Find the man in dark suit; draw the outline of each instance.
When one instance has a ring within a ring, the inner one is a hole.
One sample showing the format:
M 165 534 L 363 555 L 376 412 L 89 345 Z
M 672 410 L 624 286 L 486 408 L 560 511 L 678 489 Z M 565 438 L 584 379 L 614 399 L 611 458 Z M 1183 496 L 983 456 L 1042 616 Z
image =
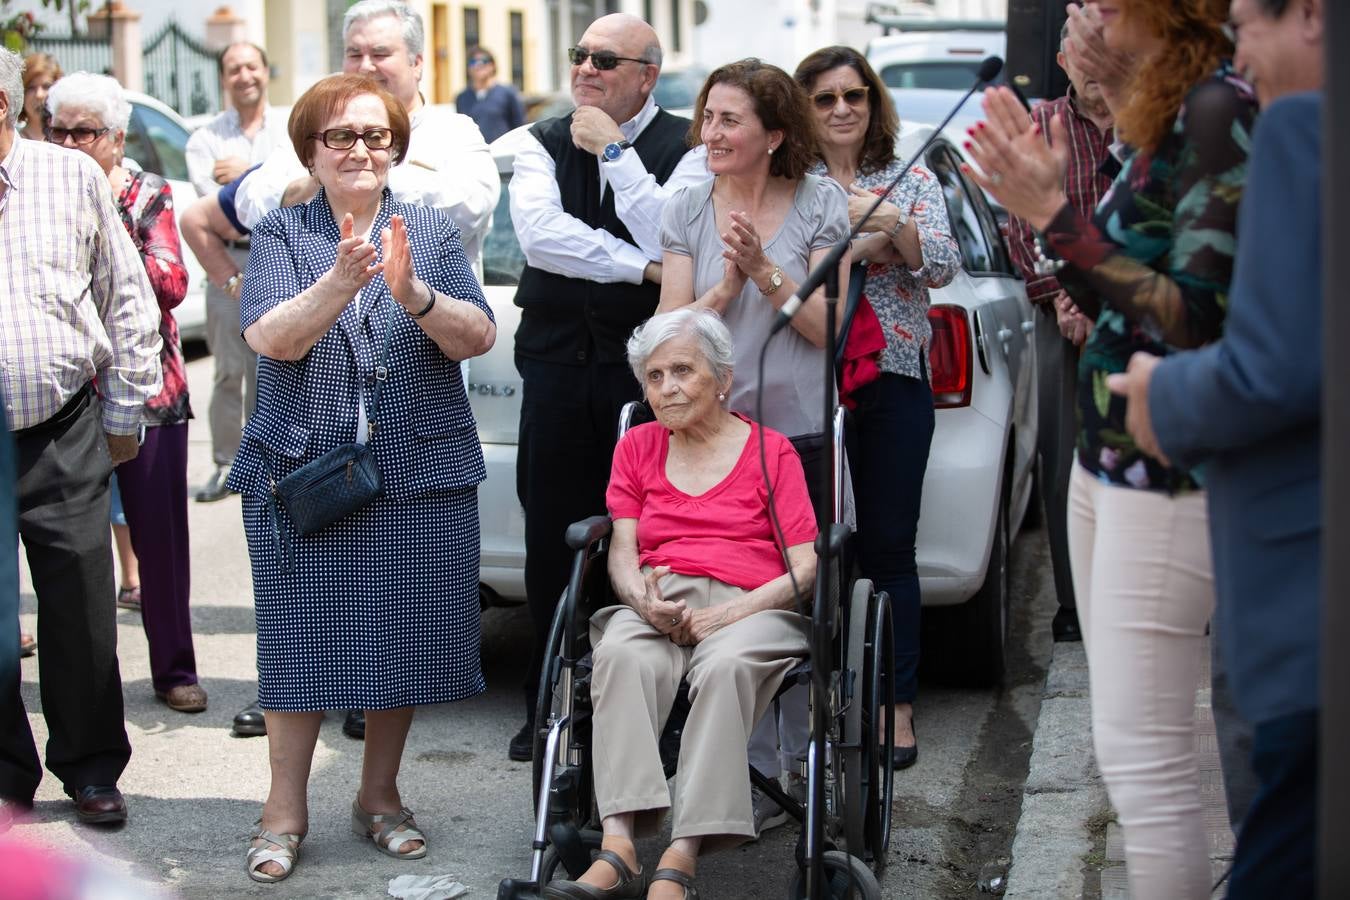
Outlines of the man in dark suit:
M 1239 711 L 1254 727 L 1252 766 L 1261 785 L 1239 833 L 1229 898 L 1314 895 L 1316 833 L 1321 508 L 1321 173 L 1322 0 L 1233 0 L 1231 14 L 1238 36 L 1237 65 L 1256 90 L 1264 109 L 1256 130 L 1238 228 L 1239 242 L 1224 337 L 1206 348 L 1161 359 L 1136 353 L 1125 375 L 1112 376 L 1112 390 L 1129 396 L 1128 427 L 1143 450 L 1188 468 L 1204 463 L 1218 603 L 1217 633 Z
M 665 202 L 676 188 L 708 177 L 703 146 L 685 151 L 689 121 L 658 109 L 651 96 L 661 67 L 662 51 L 655 31 L 642 18 L 616 13 L 594 21 L 570 51 L 572 96 L 577 107 L 573 114 L 536 123 L 516 153 L 510 191 L 512 221 L 526 261 L 514 302 L 523 309 L 515 337 L 515 359 L 523 384 L 516 487 L 525 513 L 525 584 L 536 640 L 526 678 L 527 722 L 509 743 L 509 758 L 527 761 L 532 753 L 534 704 L 544 648 L 555 606 L 567 580 L 571 557 L 563 536 L 570 522 L 605 511 L 605 493 L 616 436 L 618 412 L 626 401 L 640 399 L 641 391 L 626 363 L 624 344 L 634 328 L 655 312 L 660 290 L 660 219 Z

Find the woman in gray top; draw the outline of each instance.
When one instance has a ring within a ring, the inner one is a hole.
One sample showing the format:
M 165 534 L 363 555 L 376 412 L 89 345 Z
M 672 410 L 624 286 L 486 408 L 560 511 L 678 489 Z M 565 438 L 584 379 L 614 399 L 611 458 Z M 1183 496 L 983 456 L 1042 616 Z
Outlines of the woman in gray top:
M 841 186 L 830 178 L 807 173 L 818 157 L 815 121 L 806 95 L 785 71 L 752 58 L 715 69 L 704 85 L 696 105 L 690 143 L 706 145 L 711 179 L 676 191 L 664 208 L 661 234 L 664 251 L 660 313 L 692 304 L 720 312 L 734 339 L 734 377 L 726 400 L 729 408 L 791 438 L 801 451 L 805 435 L 819 435 L 823 426 L 826 309 L 821 293 L 814 294 L 769 346 L 760 384 L 758 357 L 781 308 L 816 263 L 849 231 L 847 196 Z M 784 759 L 805 755 L 809 735 L 805 690 L 798 688 L 783 697 L 779 722 L 766 715 L 751 735 L 749 761 L 767 777 L 782 771 Z M 752 793 L 755 836 L 788 818 L 775 802 L 755 789 Z M 829 486 L 820 484 L 819 467 L 804 459 L 808 487 L 817 509 Z M 840 296 L 847 294 L 848 255 L 841 263 Z M 801 795 L 805 787 L 789 775 L 789 789 Z M 851 497 L 846 484 L 844 517 L 851 517 Z M 755 403 L 762 387 L 762 411 Z
M 712 179 L 678 190 L 664 208 L 661 236 L 664 249 L 660 313 L 693 303 L 720 312 L 734 337 L 736 377 L 729 396 L 729 409 L 755 418 L 757 357 L 778 312 L 810 270 L 849 229 L 847 196 L 835 181 L 806 173 L 818 158 L 814 118 L 807 97 L 785 71 L 750 58 L 718 68 L 708 77 L 696 104 L 690 143 L 706 145 Z M 825 305 L 819 292 L 803 305 L 786 330 L 770 345 L 764 370 L 762 424 L 791 437 L 822 431 Z M 847 294 L 847 256 L 840 274 L 840 295 Z

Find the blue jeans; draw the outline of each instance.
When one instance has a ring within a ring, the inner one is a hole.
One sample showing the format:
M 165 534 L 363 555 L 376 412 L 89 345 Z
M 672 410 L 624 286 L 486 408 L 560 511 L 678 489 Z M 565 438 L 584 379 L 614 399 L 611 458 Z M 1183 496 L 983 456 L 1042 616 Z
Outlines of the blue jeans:
M 889 593 L 893 618 L 895 658 L 895 702 L 912 703 L 917 693 L 921 594 L 915 556 L 916 535 L 921 503 L 921 494 L 935 423 L 932 391 L 926 380 L 885 372 L 877 380 L 853 393 L 857 402 L 848 436 L 848 453 L 857 510 L 859 558 L 863 575 L 872 580 L 877 589 Z
M 1261 784 L 1239 831 L 1228 896 L 1232 900 L 1309 897 L 1316 896 L 1318 777 L 1318 712 L 1308 711 L 1290 714 L 1254 726 L 1252 766 Z

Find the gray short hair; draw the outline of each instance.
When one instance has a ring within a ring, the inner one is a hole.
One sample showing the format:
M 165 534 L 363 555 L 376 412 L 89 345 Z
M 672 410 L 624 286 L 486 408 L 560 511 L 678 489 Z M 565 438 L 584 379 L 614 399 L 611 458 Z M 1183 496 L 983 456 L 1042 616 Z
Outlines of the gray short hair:
M 344 16 L 342 30 L 344 40 L 351 27 L 356 23 L 387 15 L 395 16 L 399 20 L 407 50 L 414 57 L 424 55 L 424 29 L 421 15 L 401 0 L 361 0 L 348 9 Z
M 23 108 L 25 94 L 22 79 L 24 64 L 22 57 L 4 47 L 0 47 L 0 92 L 5 93 L 8 103 L 5 124 L 13 128 L 16 124 Z
M 661 345 L 674 338 L 687 335 L 696 338 L 701 352 L 711 369 L 716 381 L 723 382 L 732 375 L 734 358 L 732 337 L 721 317 L 715 311 L 688 306 L 669 312 L 655 315 L 637 328 L 629 338 L 626 347 L 628 362 L 639 383 L 645 384 L 645 366 L 648 359 Z
M 641 54 L 641 59 L 645 62 L 655 66 L 659 69 L 662 65 L 663 59 L 663 52 L 662 48 L 658 42 L 653 42 L 645 47 Z
M 128 129 L 132 108 L 126 98 L 122 87 L 117 80 L 109 76 L 80 71 L 66 75 L 54 83 L 47 96 L 46 103 L 48 110 L 54 118 L 63 106 L 67 105 L 96 114 L 103 126 L 124 133 Z

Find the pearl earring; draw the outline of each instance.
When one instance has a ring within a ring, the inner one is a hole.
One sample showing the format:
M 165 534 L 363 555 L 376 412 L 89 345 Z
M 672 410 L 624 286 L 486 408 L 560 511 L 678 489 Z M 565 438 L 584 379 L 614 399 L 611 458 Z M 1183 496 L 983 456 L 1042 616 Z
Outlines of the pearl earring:
M 769 146 L 768 151 L 768 155 L 772 155 L 774 153 L 775 147 L 771 146 Z
M 721 392 L 717 395 L 719 402 L 725 402 L 726 398 L 726 394 Z

